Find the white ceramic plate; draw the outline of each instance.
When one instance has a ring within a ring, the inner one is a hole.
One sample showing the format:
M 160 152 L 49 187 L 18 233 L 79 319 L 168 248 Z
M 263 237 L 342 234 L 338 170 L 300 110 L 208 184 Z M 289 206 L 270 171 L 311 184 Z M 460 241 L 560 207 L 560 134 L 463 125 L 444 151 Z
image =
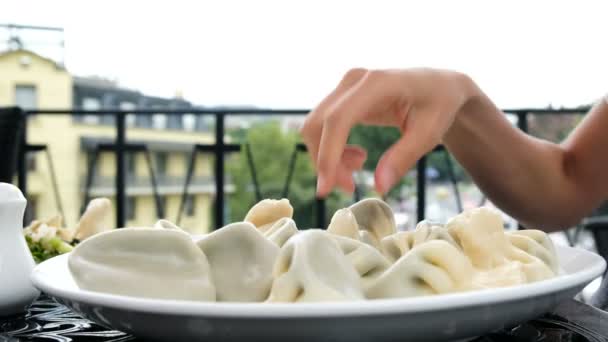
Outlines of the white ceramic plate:
M 68 271 L 66 254 L 37 265 L 31 276 L 35 286 L 89 319 L 104 325 L 147 339 L 173 341 L 204 340 L 208 341 L 227 340 L 279 340 L 291 342 L 295 340 L 368 341 L 398 340 L 403 341 L 436 341 L 468 338 L 529 320 L 550 310 L 559 302 L 572 297 L 605 269 L 605 261 L 599 256 L 588 251 L 566 247 L 558 247 L 557 251 L 564 274 L 550 280 L 514 287 L 444 295 L 400 299 L 331 303 L 288 304 L 238 303 L 215 303 L 145 299 L 79 290 Z

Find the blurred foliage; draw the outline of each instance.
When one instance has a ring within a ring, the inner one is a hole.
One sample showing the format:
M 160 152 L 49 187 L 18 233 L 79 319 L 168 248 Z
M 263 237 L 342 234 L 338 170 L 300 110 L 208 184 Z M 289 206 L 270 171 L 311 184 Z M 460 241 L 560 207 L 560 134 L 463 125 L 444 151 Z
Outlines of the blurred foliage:
M 368 126 L 358 125 L 351 132 L 349 139 L 349 143 L 361 146 L 367 150 L 368 154 L 368 158 L 364 165 L 364 169 L 373 172 L 381 157 L 384 152 L 401 137 L 401 133 L 397 128 L 391 127 Z M 448 165 L 445 158 L 444 152 L 436 152 L 429 155 L 427 161 L 427 167 L 436 169 L 439 177 L 435 180 L 445 181 L 449 180 Z M 465 171 L 454 158 L 450 156 L 454 170 L 455 178 L 460 181 L 469 180 L 468 176 Z M 396 199 L 400 192 L 399 188 L 403 186 L 411 186 L 414 180 L 413 178 L 403 176 L 401 183 L 390 192 L 388 197 Z
M 528 123 L 529 133 L 534 136 L 543 139 L 556 143 L 563 141 L 580 122 L 583 119 L 584 115 L 559 115 L 533 114 L 528 116 Z
M 241 139 L 249 143 L 262 198 L 281 198 L 283 189 L 287 178 L 289 162 L 298 140 L 298 134 L 294 132 L 284 132 L 277 121 L 267 121 L 261 123 L 257 123 L 248 129 L 239 129 L 228 132 L 231 139 Z M 316 177 L 309 157 L 303 153 L 299 153 L 295 164 L 288 197 L 294 209 L 294 219 L 300 229 L 304 229 L 314 227 L 316 221 L 315 200 Z M 227 166 L 231 181 L 236 190 L 228 196 L 230 222 L 242 221 L 248 211 L 256 202 L 252 176 L 248 161 L 246 149 L 242 148 L 239 154 L 232 156 L 228 159 Z M 327 200 L 327 213 L 329 217 L 338 209 L 344 206 L 348 201 L 348 197 L 335 191 Z

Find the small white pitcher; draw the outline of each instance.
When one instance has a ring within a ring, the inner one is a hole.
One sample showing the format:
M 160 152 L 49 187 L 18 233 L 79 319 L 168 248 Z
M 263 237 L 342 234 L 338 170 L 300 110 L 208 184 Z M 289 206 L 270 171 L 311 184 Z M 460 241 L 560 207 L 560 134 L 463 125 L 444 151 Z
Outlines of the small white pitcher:
M 0 183 L 0 317 L 17 314 L 24 312 L 34 300 L 38 297 L 39 293 L 33 286 L 30 280 L 30 274 L 35 265 L 34 261 L 23 235 L 23 217 L 26 205 L 26 200 L 20 190 L 11 184 L 5 183 Z

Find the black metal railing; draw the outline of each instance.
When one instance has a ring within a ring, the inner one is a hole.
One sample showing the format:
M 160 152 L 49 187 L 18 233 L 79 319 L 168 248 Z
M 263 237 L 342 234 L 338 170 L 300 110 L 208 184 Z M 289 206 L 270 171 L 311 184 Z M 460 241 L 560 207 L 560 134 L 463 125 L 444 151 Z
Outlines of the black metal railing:
M 225 185 L 225 154 L 241 150 L 241 145 L 225 142 L 225 122 L 227 117 L 235 115 L 242 116 L 299 116 L 306 115 L 310 110 L 289 109 L 285 110 L 255 109 L 204 109 L 189 108 L 182 110 L 178 109 L 162 110 L 158 109 L 130 110 L 117 110 L 113 109 L 93 110 L 74 109 L 62 110 L 49 110 L 43 109 L 23 110 L 25 117 L 36 115 L 68 115 L 73 116 L 96 115 L 111 115 L 115 118 L 114 123 L 116 134 L 112 150 L 116 159 L 115 181 L 116 211 L 116 223 L 118 227 L 125 226 L 126 181 L 127 177 L 125 155 L 128 151 L 126 118 L 127 114 L 152 115 L 160 112 L 170 116 L 188 114 L 211 116 L 215 119 L 214 131 L 215 139 L 214 143 L 196 145 L 199 152 L 212 154 L 215 158 L 214 169 L 215 197 L 214 211 L 214 221 L 216 229 L 224 225 Z M 544 115 L 581 114 L 586 113 L 589 108 L 560 109 L 531 109 L 513 109 L 503 110 L 508 114 L 514 114 L 517 118 L 517 126 L 524 131 L 528 131 L 528 115 Z M 425 219 L 426 195 L 426 170 L 427 160 L 424 156 L 417 164 L 417 220 Z M 26 153 L 29 147 L 27 140 L 27 119 L 18 158 L 18 187 L 27 195 L 27 178 Z M 326 219 L 325 203 L 323 199 L 316 199 L 317 227 L 325 227 Z M 306 150 L 300 145 L 301 150 Z

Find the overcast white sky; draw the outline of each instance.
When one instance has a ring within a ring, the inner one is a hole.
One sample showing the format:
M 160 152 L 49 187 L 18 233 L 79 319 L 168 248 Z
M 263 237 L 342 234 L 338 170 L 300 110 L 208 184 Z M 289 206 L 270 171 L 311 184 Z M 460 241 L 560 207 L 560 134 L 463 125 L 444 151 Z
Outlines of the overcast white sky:
M 5 1 L 0 12 L 0 23 L 61 26 L 65 28 L 67 68 L 74 74 L 117 78 L 121 84 L 156 95 L 172 96 L 179 88 L 189 100 L 204 105 L 225 105 L 247 104 L 277 108 L 314 106 L 336 83 L 349 67 L 392 68 L 424 66 L 456 69 L 470 74 L 500 107 L 572 106 L 590 102 L 608 91 L 608 1 L 465 1 L 174 1 Z

